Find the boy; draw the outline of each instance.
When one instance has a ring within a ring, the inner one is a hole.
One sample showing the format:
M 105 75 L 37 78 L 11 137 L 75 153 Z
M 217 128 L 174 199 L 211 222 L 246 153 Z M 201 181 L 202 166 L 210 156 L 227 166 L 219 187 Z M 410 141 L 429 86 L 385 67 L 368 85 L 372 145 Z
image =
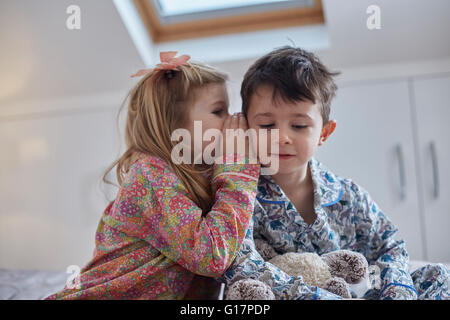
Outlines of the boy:
M 244 278 L 253 278 L 264 282 L 270 286 L 277 299 L 341 299 L 341 297 L 320 288 L 307 286 L 300 277 L 292 277 L 264 260 L 255 248 L 253 238 L 263 238 L 280 254 L 288 252 L 315 252 L 320 255 L 334 250 L 345 249 L 359 252 L 365 256 L 369 263 L 379 268 L 379 286 L 369 290 L 364 294 L 364 299 L 449 299 L 449 271 L 441 264 L 428 265 L 409 275 L 408 259 L 404 241 L 394 239 L 397 229 L 371 198 L 367 191 L 350 179 L 342 178 L 332 173 L 321 163 L 313 157 L 318 146 L 322 145 L 333 132 L 337 122 L 329 119 L 331 101 L 337 88 L 333 78 L 337 73 L 330 72 L 315 55 L 299 48 L 283 47 L 264 56 L 255 62 L 245 74 L 241 89 L 243 108 L 249 127 L 257 130 L 262 128 L 279 130 L 279 153 L 270 155 L 279 158 L 279 171 L 271 176 L 260 176 L 253 220 L 240 251 L 234 263 L 221 278 L 228 287 L 234 282 Z

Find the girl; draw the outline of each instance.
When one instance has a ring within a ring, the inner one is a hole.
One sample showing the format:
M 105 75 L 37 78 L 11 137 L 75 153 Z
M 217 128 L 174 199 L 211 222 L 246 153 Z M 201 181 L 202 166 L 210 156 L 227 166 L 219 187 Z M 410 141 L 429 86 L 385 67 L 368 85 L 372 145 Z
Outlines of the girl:
M 92 260 L 83 268 L 74 286 L 68 286 L 46 299 L 162 299 L 209 298 L 218 285 L 212 278 L 222 275 L 235 258 L 246 233 L 253 211 L 260 168 L 259 164 L 236 164 L 249 156 L 245 154 L 233 154 L 234 163 L 230 163 L 226 157 L 219 165 L 217 160 L 212 166 L 188 164 L 174 164 L 171 158 L 171 150 L 177 142 L 171 140 L 171 131 L 182 127 L 193 133 L 193 121 L 202 121 L 203 129 L 215 128 L 246 129 L 246 120 L 241 116 L 229 117 L 226 85 L 227 75 L 208 66 L 197 63 L 187 63 L 189 56 L 175 57 L 176 52 L 161 53 L 162 63 L 153 69 L 140 71 L 135 75 L 145 75 L 129 93 L 129 103 L 125 132 L 126 152 L 110 166 L 105 175 L 115 166 L 120 187 L 116 199 L 107 206 L 102 215 L 96 234 L 96 246 Z M 212 280 L 205 286 L 206 292 L 199 292 L 206 279 Z M 188 290 L 195 286 L 195 296 Z

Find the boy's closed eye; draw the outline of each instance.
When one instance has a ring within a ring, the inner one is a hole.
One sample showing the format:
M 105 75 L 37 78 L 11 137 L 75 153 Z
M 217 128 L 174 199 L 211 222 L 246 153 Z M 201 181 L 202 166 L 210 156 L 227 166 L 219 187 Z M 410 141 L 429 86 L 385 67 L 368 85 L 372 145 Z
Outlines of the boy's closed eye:
M 262 124 L 258 126 L 261 128 L 272 128 L 276 125 L 273 123 L 269 124 Z M 293 125 L 291 126 L 295 129 L 303 129 L 308 127 L 305 125 Z

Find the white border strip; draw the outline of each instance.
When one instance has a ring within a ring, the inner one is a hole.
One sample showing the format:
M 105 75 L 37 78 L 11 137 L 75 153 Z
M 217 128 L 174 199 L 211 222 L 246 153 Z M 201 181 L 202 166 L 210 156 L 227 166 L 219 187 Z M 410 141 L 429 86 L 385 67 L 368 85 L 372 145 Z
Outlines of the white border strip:
M 197 60 L 209 63 L 216 62 L 223 62 L 250 59 L 256 59 L 278 47 L 294 44 L 311 51 L 328 49 L 330 46 L 330 41 L 326 26 L 320 24 L 307 26 L 278 29 L 223 35 L 160 43 L 155 44 L 156 52 L 175 50 L 179 52 L 189 54 Z
M 131 0 L 113 0 L 115 6 L 121 17 L 124 24 L 127 29 L 130 36 L 139 54 L 147 67 L 152 66 L 155 62 L 155 48 L 150 36 L 147 31 L 145 26 L 142 21 L 136 8 Z

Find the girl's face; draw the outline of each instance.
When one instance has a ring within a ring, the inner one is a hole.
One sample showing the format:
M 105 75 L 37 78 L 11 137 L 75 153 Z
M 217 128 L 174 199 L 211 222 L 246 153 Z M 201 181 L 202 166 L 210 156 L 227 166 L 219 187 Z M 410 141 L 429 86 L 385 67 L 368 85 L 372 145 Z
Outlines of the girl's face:
M 212 141 L 203 141 L 202 137 L 205 131 L 209 129 L 215 129 L 222 130 L 223 124 L 225 120 L 229 115 L 228 111 L 229 103 L 227 91 L 225 83 L 211 83 L 198 88 L 194 89 L 193 93 L 193 97 L 188 105 L 188 114 L 186 128 L 190 131 L 192 143 L 194 143 L 194 139 L 201 139 L 197 141 L 202 141 L 202 153 L 211 142 Z M 202 125 L 202 136 L 198 137 L 194 135 L 194 121 L 201 121 Z
M 257 129 L 268 129 L 267 144 L 269 157 L 278 157 L 279 161 L 279 168 L 278 173 L 283 174 L 292 173 L 305 165 L 315 153 L 318 146 L 321 145 L 332 132 L 336 123 L 332 120 L 323 128 L 323 123 L 321 114 L 318 106 L 311 101 L 299 101 L 294 103 L 283 101 L 281 98 L 274 101 L 273 96 L 273 87 L 264 85 L 259 87 L 252 96 L 249 107 L 247 117 L 249 128 Z M 270 149 L 271 140 L 270 129 L 279 129 L 278 154 L 272 153 Z

